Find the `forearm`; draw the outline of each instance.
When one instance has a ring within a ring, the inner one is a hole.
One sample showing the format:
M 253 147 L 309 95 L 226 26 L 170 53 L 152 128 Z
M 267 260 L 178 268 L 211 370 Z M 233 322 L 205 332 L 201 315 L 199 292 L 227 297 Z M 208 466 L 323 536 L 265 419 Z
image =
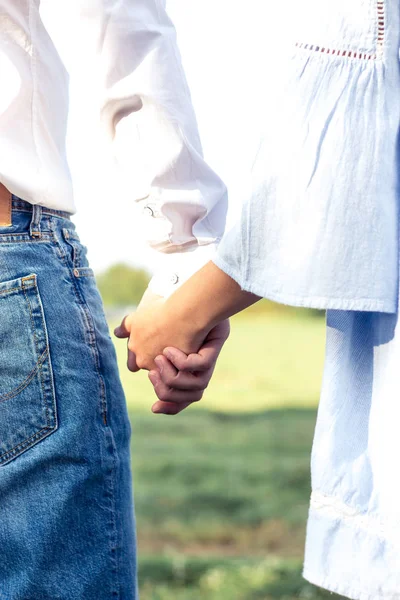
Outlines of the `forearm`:
M 260 300 L 260 297 L 245 291 L 229 276 L 210 261 L 189 279 L 175 292 L 166 300 L 164 307 L 170 319 L 180 323 L 185 323 L 193 330 L 197 332 L 207 332 L 220 322 L 241 311 Z

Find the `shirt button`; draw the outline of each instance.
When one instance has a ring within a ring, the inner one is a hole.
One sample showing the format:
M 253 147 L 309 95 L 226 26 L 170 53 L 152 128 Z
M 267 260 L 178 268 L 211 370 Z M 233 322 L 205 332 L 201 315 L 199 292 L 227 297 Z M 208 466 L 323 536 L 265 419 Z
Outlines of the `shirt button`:
M 154 215 L 154 212 L 152 208 L 149 206 L 145 206 L 144 209 L 143 208 L 145 214 L 151 217 L 155 216 Z
M 75 277 L 79 277 L 80 275 L 79 270 L 75 268 L 73 272 L 75 276 Z
M 171 278 L 171 282 L 174 286 L 175 285 L 179 282 L 179 276 L 177 274 L 173 274 Z

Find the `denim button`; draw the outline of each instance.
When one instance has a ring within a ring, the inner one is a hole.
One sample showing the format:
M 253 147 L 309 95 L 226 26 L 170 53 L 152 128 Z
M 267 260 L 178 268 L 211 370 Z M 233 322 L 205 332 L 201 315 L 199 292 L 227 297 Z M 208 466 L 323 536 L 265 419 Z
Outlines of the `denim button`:
M 73 272 L 75 276 L 75 277 L 79 277 L 80 275 L 79 270 L 75 268 L 73 271 Z

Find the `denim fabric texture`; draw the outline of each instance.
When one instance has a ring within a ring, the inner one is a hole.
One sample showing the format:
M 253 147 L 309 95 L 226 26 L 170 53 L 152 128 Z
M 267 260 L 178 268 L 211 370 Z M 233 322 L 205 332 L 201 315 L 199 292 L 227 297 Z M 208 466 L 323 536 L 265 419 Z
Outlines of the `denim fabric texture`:
M 0 513 L 0 600 L 137 600 L 135 523 L 133 503 L 130 455 L 131 428 L 125 399 L 118 372 L 116 357 L 93 272 L 88 263 L 86 250 L 68 214 L 28 203 L 13 195 L 12 208 L 12 227 L 0 227 Z

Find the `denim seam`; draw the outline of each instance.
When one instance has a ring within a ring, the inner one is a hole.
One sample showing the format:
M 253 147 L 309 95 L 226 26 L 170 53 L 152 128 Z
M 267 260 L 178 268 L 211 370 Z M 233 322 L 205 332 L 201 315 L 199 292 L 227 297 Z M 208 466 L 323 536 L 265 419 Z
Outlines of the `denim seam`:
M 64 252 L 61 241 L 53 228 L 52 231 L 57 253 L 68 272 L 71 280 L 72 288 L 78 304 L 81 308 L 81 314 L 83 315 L 85 332 L 89 347 L 94 360 L 94 364 L 100 385 L 101 413 L 105 427 L 103 430 L 108 438 L 111 438 L 111 442 L 113 466 L 111 470 L 111 480 L 109 488 L 111 495 L 111 506 L 113 538 L 111 549 L 111 559 L 115 564 L 115 578 L 117 589 L 112 591 L 113 597 L 120 598 L 119 568 L 118 551 L 118 532 L 115 515 L 115 499 L 116 487 L 113 481 L 115 475 L 117 458 L 111 429 L 108 425 L 107 418 L 107 412 L 106 389 L 104 378 L 101 372 L 101 366 L 94 326 L 94 321 L 92 315 L 78 284 L 79 277 L 75 277 L 73 273 L 72 263 L 70 255 Z
M 17 291 L 21 292 L 22 287 L 15 287 L 11 288 L 3 290 L 0 291 L 0 294 L 6 294 L 10 292 Z
M 34 434 L 19 444 L 4 453 L 0 455 L 0 462 L 4 462 L 4 457 L 8 458 L 8 455 L 15 455 L 17 451 L 25 447 L 29 447 L 31 442 L 32 441 L 40 436 L 41 432 L 46 431 L 51 431 L 55 428 L 49 425 L 47 425 L 39 430 Z
M 90 338 L 90 345 L 94 359 L 97 373 L 99 378 L 101 389 L 100 398 L 101 396 L 101 411 L 104 425 L 107 426 L 107 410 L 106 389 L 104 379 L 101 370 L 100 358 L 97 345 L 97 341 L 95 331 L 93 324 L 94 322 L 93 317 L 80 289 L 78 288 L 77 279 L 74 275 L 73 277 L 73 281 L 75 292 L 82 306 L 84 312 L 87 325 L 87 332 Z
M 59 211 L 56 209 L 50 209 L 42 205 L 42 214 L 45 215 L 63 218 L 70 220 L 71 214 L 66 211 Z M 14 200 L 12 200 L 12 212 L 32 213 L 32 207 L 24 207 L 23 205 L 19 204 Z
M 49 221 L 49 227 L 51 234 L 51 238 L 58 260 L 59 258 L 68 269 L 68 264 L 66 258 L 66 254 L 55 231 L 54 225 L 51 219 Z
M 116 469 L 117 459 L 115 445 L 111 429 L 108 425 L 107 416 L 107 407 L 105 382 L 101 370 L 101 363 L 94 326 L 93 325 L 94 321 L 89 307 L 86 303 L 82 293 L 77 283 L 77 278 L 73 277 L 73 285 L 78 301 L 81 305 L 84 313 L 87 324 L 87 331 L 91 341 L 89 345 L 91 349 L 99 379 L 101 388 L 102 410 L 105 428 L 104 430 L 105 434 L 109 439 L 112 453 L 113 466 L 110 471 L 109 479 L 110 483 L 112 525 L 113 537 L 110 548 L 111 550 L 111 558 L 115 565 L 115 571 L 116 590 L 112 590 L 112 596 L 116 598 L 120 598 L 119 568 L 118 547 L 118 530 L 115 515 L 115 502 L 116 486 L 114 481 Z
M 3 239 L 5 238 L 9 238 L 14 235 L 12 234 L 0 234 L 0 244 L 5 244 L 10 243 L 14 244 L 27 243 L 31 243 L 35 244 L 40 243 L 47 243 L 50 241 L 52 241 L 50 236 L 40 239 L 32 239 L 34 238 L 26 239 L 18 239 L 18 235 L 26 235 L 24 234 L 17 234 L 17 239 Z
M 112 596 L 116 598 L 120 598 L 119 568 L 118 547 L 118 532 L 115 515 L 116 514 L 115 505 L 115 495 L 116 491 L 115 478 L 117 460 L 115 444 L 111 429 L 109 428 L 104 432 L 110 439 L 110 443 L 112 451 L 113 467 L 110 471 L 110 477 L 109 477 L 112 502 L 112 508 L 111 512 L 113 536 L 110 547 L 111 551 L 111 558 L 115 565 L 115 570 L 116 590 L 112 590 Z
M 40 356 L 39 351 L 36 330 L 32 313 L 32 311 L 28 296 L 27 297 L 26 289 L 23 284 L 22 288 L 25 296 L 25 298 L 29 308 L 30 315 L 34 336 L 36 351 L 38 356 Z M 42 394 L 43 402 L 45 406 L 46 420 L 49 425 L 49 421 L 50 422 L 48 410 L 47 400 L 46 393 L 44 388 L 43 381 L 42 363 L 39 363 L 40 377 L 39 375 L 40 385 L 42 390 Z M 35 289 L 35 293 L 38 294 L 38 289 L 36 285 Z M 48 347 L 46 343 L 46 347 L 48 351 Z M 42 320 L 44 316 L 42 313 Z
M 40 356 L 38 346 L 37 340 L 36 329 L 34 324 L 32 312 L 28 296 L 27 295 L 26 289 L 23 284 L 22 286 L 22 290 L 24 294 L 25 300 L 28 306 L 30 317 L 32 329 L 34 337 L 35 346 L 37 355 Z
M 73 268 L 80 268 L 78 267 L 80 260 L 80 256 L 79 241 L 75 239 L 75 240 L 66 239 L 64 238 L 65 239 L 65 243 L 69 246 L 72 251 L 72 260 Z M 74 244 L 73 241 L 77 241 L 77 244 Z
M 111 551 L 111 558 L 115 565 L 115 579 L 117 589 L 112 591 L 112 596 L 116 598 L 120 598 L 119 570 L 118 547 L 118 532 L 115 515 L 115 498 L 116 488 L 114 481 L 117 460 L 115 452 L 115 446 L 112 435 L 112 431 L 108 425 L 107 413 L 106 389 L 104 379 L 101 370 L 101 364 L 98 349 L 92 314 L 81 292 L 78 287 L 77 278 L 72 275 L 73 286 L 76 296 L 85 316 L 85 320 L 87 324 L 86 332 L 89 337 L 89 344 L 94 360 L 95 367 L 98 375 L 101 390 L 100 394 L 102 405 L 102 410 L 103 422 L 106 427 L 105 431 L 105 435 L 110 438 L 113 463 L 109 479 L 110 483 L 112 524 L 113 540 L 110 547 Z M 70 274 L 74 271 L 69 269 Z
M 52 228 L 52 232 L 58 254 L 68 271 L 70 275 L 73 290 L 78 303 L 82 308 L 82 313 L 84 317 L 85 325 L 85 329 L 88 339 L 88 344 L 91 349 L 94 360 L 96 371 L 99 378 L 101 389 L 100 395 L 101 403 L 101 412 L 104 425 L 107 425 L 107 407 L 105 385 L 103 377 L 101 373 L 100 364 L 94 328 L 92 324 L 93 323 L 93 319 L 82 294 L 78 287 L 77 282 L 78 278 L 73 275 L 74 268 L 70 266 L 73 264 L 69 257 L 63 250 L 62 245 L 55 232 Z
M 95 276 L 93 271 L 91 269 L 91 272 L 80 272 L 79 275 L 80 279 L 82 277 L 93 277 Z M 78 269 L 79 271 L 79 268 Z
M 45 349 L 42 354 L 39 355 L 36 330 L 34 323 L 31 307 L 27 293 L 27 289 L 33 289 L 35 294 L 39 293 L 36 285 L 24 285 L 25 281 L 23 280 L 20 288 L 10 288 L 13 290 L 22 290 L 29 310 L 30 318 L 33 332 L 36 351 L 39 356 L 38 361 L 34 370 L 30 377 L 21 384 L 20 389 L 14 390 L 14 396 L 28 385 L 38 371 L 40 371 L 40 384 L 42 389 L 43 399 L 46 415 L 47 425 L 28 438 L 24 440 L 12 448 L 0 455 L 0 462 L 3 463 L 6 459 L 15 455 L 17 451 L 30 446 L 32 441 L 41 437 L 41 433 L 44 431 L 53 431 L 55 428 L 48 424 L 50 423 L 45 391 L 43 385 L 43 373 L 41 368 L 45 358 L 49 357 L 49 347 L 46 341 Z M 35 280 L 35 278 L 31 277 L 26 279 L 26 281 Z M 1 401 L 5 401 L 11 399 L 3 397 Z M 1 294 L 11 290 L 4 290 Z M 44 318 L 42 313 L 41 318 Z

